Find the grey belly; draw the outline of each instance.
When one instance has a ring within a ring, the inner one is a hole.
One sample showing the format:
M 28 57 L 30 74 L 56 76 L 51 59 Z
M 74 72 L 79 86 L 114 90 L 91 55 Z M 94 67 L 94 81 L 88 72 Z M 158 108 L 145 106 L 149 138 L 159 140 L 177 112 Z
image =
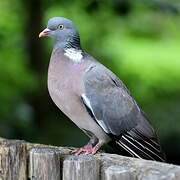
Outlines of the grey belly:
M 59 86 L 57 82 L 49 82 L 48 80 L 48 87 L 49 93 L 53 101 L 62 112 L 69 117 L 69 119 L 73 121 L 78 127 L 82 129 L 87 130 L 93 133 L 97 138 L 107 142 L 108 140 L 109 142 L 109 138 L 99 125 L 94 121 L 88 113 L 85 107 L 82 103 L 80 96 L 73 91 L 73 87 L 66 87 L 65 85 L 61 84 L 61 87 Z

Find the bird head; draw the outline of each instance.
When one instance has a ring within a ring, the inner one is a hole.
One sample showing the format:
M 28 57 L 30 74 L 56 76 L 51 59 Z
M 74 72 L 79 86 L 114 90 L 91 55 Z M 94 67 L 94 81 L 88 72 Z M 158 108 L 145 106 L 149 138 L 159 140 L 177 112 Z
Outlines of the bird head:
M 48 36 L 54 39 L 56 44 L 58 47 L 67 48 L 74 48 L 79 49 L 80 47 L 80 41 L 79 34 L 74 24 L 73 24 L 71 20 L 61 17 L 52 17 L 48 22 L 47 26 L 39 35 L 39 37 Z

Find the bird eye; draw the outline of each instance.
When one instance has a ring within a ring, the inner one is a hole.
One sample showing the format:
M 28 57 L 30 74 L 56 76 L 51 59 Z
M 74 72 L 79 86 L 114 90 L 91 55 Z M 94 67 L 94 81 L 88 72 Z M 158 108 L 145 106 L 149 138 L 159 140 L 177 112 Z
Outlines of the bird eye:
M 63 29 L 64 27 L 61 23 L 58 27 L 59 29 Z

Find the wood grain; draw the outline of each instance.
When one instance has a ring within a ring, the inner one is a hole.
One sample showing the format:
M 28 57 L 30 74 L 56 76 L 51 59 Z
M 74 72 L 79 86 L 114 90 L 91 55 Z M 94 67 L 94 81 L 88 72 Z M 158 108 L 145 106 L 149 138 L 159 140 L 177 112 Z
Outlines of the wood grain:
M 78 156 L 71 156 L 64 160 L 63 167 L 63 180 L 99 180 L 99 161 L 97 160 L 92 156 L 85 155 L 82 155 Z
M 32 180 L 60 180 L 60 154 L 56 150 L 55 148 L 45 147 L 35 147 L 37 148 L 33 148 L 30 152 L 29 171 L 29 178 Z
M 118 166 L 112 166 L 108 167 L 105 171 L 105 180 L 136 180 L 136 177 L 133 171 L 133 170 L 130 169 L 130 168 Z
M 27 162 L 26 143 L 25 145 L 24 141 L 16 140 L 3 140 L 2 142 L 1 140 L 0 151 L 0 179 L 3 180 L 27 180 Z

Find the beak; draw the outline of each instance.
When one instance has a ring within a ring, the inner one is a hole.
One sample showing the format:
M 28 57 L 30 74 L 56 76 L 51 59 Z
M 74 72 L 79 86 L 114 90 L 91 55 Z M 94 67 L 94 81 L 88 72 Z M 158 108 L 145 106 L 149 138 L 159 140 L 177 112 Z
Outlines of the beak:
M 42 36 L 47 36 L 51 31 L 51 30 L 47 28 L 45 29 L 39 34 L 39 38 L 44 37 Z

